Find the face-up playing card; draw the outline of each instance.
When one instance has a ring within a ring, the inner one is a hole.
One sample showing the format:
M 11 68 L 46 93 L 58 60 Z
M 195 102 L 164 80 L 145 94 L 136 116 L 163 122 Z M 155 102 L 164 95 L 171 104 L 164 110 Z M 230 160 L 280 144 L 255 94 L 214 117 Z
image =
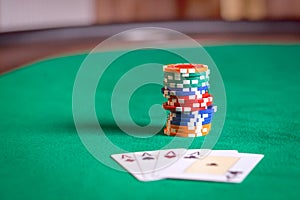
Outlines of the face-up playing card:
M 187 173 L 204 174 L 218 175 L 222 175 L 226 173 L 239 159 L 239 157 L 223 156 L 209 156 L 203 159 L 200 159 L 196 161 L 184 171 Z
M 238 153 L 237 151 L 233 150 L 217 150 L 199 149 L 191 149 L 185 151 L 184 155 L 181 155 L 180 158 L 175 163 L 168 167 L 164 169 L 163 169 L 156 173 L 157 176 L 163 178 L 168 178 L 169 173 L 174 173 L 181 172 L 186 168 L 191 165 L 195 162 L 208 155 L 220 155 L 218 154 L 225 155 L 237 155 Z
M 134 153 L 134 155 L 137 160 L 139 166 L 141 170 L 144 180 L 145 181 L 159 180 L 152 177 L 153 168 L 154 169 L 156 164 L 159 151 L 147 151 L 145 152 L 138 152 Z
M 153 179 L 160 180 L 158 179 L 162 179 L 158 174 L 163 170 L 178 161 L 180 157 L 185 154 L 187 150 L 182 148 L 180 149 L 176 149 L 160 150 L 158 153 L 157 161 L 154 167 L 152 174 Z
M 112 155 L 113 158 L 136 178 L 141 181 L 149 181 L 158 180 L 166 178 L 179 179 L 195 180 L 238 183 L 243 181 L 260 160 L 263 158 L 263 155 L 257 154 L 253 154 L 239 153 L 234 150 L 218 150 L 196 149 L 191 150 L 181 149 L 168 149 L 170 150 L 165 150 L 118 154 Z
M 163 179 L 155 175 L 154 173 L 159 170 L 169 166 L 178 160 L 187 150 L 185 149 L 167 149 L 169 150 L 150 151 L 130 153 L 121 154 L 117 154 L 110 156 L 116 161 L 136 178 L 141 181 L 151 181 Z
M 240 159 L 234 166 L 227 171 L 226 176 L 226 181 L 228 182 L 232 182 L 239 183 L 243 181 L 253 169 L 260 161 L 264 156 L 265 155 L 259 154 L 253 154 L 243 153 L 239 153 Z
M 168 168 L 160 173 L 161 177 L 177 179 L 201 180 L 205 181 L 226 182 L 238 183 L 243 181 L 244 179 L 251 171 L 255 166 L 263 157 L 263 155 L 257 154 L 232 153 L 224 152 L 220 152 L 212 151 L 209 155 L 204 158 L 200 159 L 191 158 L 191 154 L 187 154 L 173 165 Z
M 135 177 L 139 180 L 142 181 L 152 181 L 161 179 L 160 177 L 156 177 L 152 176 L 152 174 L 155 169 L 158 159 L 157 160 L 160 151 L 147 151 L 143 152 L 137 152 L 133 153 L 117 154 L 110 156 L 115 160 L 123 167 Z M 171 157 L 173 155 L 169 154 L 170 158 Z M 174 152 L 178 152 L 175 149 Z
M 130 173 L 137 179 L 141 181 L 144 181 L 144 177 L 141 171 L 141 169 L 136 158 L 135 157 L 134 153 L 127 153 L 123 154 L 115 154 L 110 156 L 117 162 Z

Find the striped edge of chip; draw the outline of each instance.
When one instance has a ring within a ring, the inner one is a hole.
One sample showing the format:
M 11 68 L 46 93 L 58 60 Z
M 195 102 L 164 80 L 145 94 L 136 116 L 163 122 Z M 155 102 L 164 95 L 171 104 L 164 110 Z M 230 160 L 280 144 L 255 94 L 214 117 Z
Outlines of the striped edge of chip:
M 206 104 L 207 106 L 199 107 L 196 108 L 192 107 L 188 107 L 172 106 L 168 105 L 165 103 L 163 104 L 163 108 L 167 110 L 174 110 L 176 112 L 191 112 L 201 110 L 205 110 L 209 108 L 207 107 L 209 106 L 213 103 L 209 102 Z
M 164 134 L 168 135 L 169 136 L 187 137 L 198 137 L 207 135 L 209 132 L 209 131 L 201 133 L 192 133 L 176 132 L 169 131 L 165 129 L 164 130 Z
M 169 113 L 168 116 L 168 118 L 175 118 L 175 117 L 179 118 L 177 117 L 181 118 L 181 117 L 184 118 L 196 118 L 197 120 L 198 116 L 200 118 L 208 118 L 208 117 L 213 115 L 213 113 L 207 113 L 195 115 L 191 117 L 182 117 L 182 115 L 179 115 L 177 116 L 176 113 Z
M 187 106 L 191 108 L 199 108 L 206 107 L 210 105 L 211 105 L 212 102 L 207 102 L 191 103 L 185 103 L 169 102 L 170 101 L 166 102 L 167 104 L 167 105 L 171 106 L 180 107 L 184 107 L 186 108 Z
M 167 122 L 166 127 L 168 128 L 172 128 L 180 130 L 190 131 L 194 131 L 199 130 L 203 128 L 207 128 L 210 129 L 211 127 L 211 123 L 197 126 L 186 126 L 176 125 L 168 124 Z
M 206 71 L 208 68 L 208 66 L 203 64 L 184 63 L 183 63 L 179 63 L 175 64 L 172 64 L 164 65 L 163 68 L 164 71 L 168 71 L 169 70 L 173 71 L 177 71 L 181 73 L 193 73 Z
M 201 103 L 213 102 L 213 98 L 211 95 L 210 97 L 206 97 L 199 99 L 191 100 L 187 100 L 180 98 L 168 98 L 168 101 L 166 102 L 169 102 L 181 104 L 186 104 Z

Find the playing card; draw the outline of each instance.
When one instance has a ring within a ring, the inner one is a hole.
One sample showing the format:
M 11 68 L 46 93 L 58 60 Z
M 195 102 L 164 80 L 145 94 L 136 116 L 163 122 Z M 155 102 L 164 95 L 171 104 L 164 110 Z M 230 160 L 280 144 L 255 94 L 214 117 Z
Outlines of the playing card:
M 159 180 L 152 176 L 153 171 L 155 167 L 159 153 L 159 151 L 147 151 L 143 152 L 138 152 L 134 153 L 134 155 L 137 161 L 142 173 L 144 179 L 142 180 L 144 181 L 148 181 Z
M 116 161 L 130 173 L 139 180 L 142 181 L 152 181 L 162 179 L 161 177 L 153 176 L 153 172 L 155 171 L 157 167 L 161 168 L 165 165 L 167 165 L 171 162 L 178 160 L 180 152 L 184 153 L 187 149 L 167 149 L 169 150 L 150 151 L 130 153 L 120 154 L 115 154 L 111 156 Z M 157 159 L 160 155 L 161 159 Z M 167 160 L 164 159 L 169 159 Z
M 179 159 L 173 164 L 166 168 L 161 170 L 156 173 L 156 176 L 163 178 L 168 178 L 169 176 L 169 174 L 180 173 L 186 168 L 191 165 L 196 161 L 208 155 L 214 155 L 218 154 L 225 155 L 237 155 L 238 153 L 238 151 L 232 150 L 219 150 L 199 149 L 189 149 L 191 150 L 187 150 L 184 155 L 182 155 L 180 159 Z
M 141 181 L 145 181 L 145 179 L 136 158 L 135 157 L 134 153 L 126 153 L 124 154 L 117 154 L 111 155 L 112 158 L 124 168 L 130 173 L 137 179 Z
M 160 175 L 158 175 L 160 172 L 161 171 L 178 161 L 181 156 L 186 153 L 187 149 L 182 148 L 180 149 L 174 149 L 160 150 L 158 153 L 157 161 L 152 172 L 152 175 L 153 179 L 158 180 L 163 178 L 158 176 Z
M 234 166 L 227 171 L 226 176 L 226 181 L 228 182 L 232 182 L 239 183 L 243 181 L 254 168 L 261 160 L 264 156 L 265 155 L 259 154 L 253 154 L 243 153 L 239 153 L 240 159 Z
M 194 152 L 189 153 L 189 152 L 174 164 L 160 173 L 160 176 L 166 178 L 180 179 L 199 180 L 221 182 L 228 182 L 237 183 L 242 182 L 255 166 L 263 157 L 263 155 L 257 154 L 233 153 L 221 151 L 213 151 L 207 156 L 201 159 L 198 159 L 193 156 L 198 154 Z

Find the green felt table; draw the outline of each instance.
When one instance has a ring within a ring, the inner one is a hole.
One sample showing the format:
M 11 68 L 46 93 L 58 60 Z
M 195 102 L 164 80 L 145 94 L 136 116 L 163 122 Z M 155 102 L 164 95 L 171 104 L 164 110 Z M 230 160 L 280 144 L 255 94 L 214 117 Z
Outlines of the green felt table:
M 265 155 L 264 159 L 241 184 L 235 184 L 174 180 L 165 180 L 143 183 L 126 173 L 115 170 L 102 164 L 89 153 L 78 136 L 74 123 L 72 112 L 72 94 L 74 82 L 77 72 L 86 54 L 71 55 L 44 60 L 37 62 L 0 76 L 0 199 L 187 199 L 297 199 L 300 194 L 299 186 L 300 176 L 300 122 L 299 118 L 300 86 L 300 61 L 299 57 L 300 45 L 246 45 L 209 46 L 205 48 L 216 62 L 224 80 L 227 98 L 227 114 L 223 131 L 214 149 L 235 149 L 241 152 L 260 153 Z M 113 88 L 113 84 L 106 84 L 118 80 L 120 74 L 108 70 L 103 80 L 107 83 L 97 91 L 95 99 L 97 115 L 111 141 L 115 144 L 129 151 L 148 149 L 158 149 L 171 139 L 161 133 L 149 138 L 138 138 L 129 136 L 122 132 L 112 120 L 109 93 Z M 140 105 L 132 104 L 132 118 L 141 125 L 149 123 L 148 108 L 154 102 L 163 102 L 163 98 L 159 92 L 159 88 L 154 85 L 139 89 L 135 94 Z M 143 98 L 146 92 L 153 93 L 153 98 Z M 163 63 L 174 62 L 167 57 L 163 57 Z M 125 70 L 130 61 L 122 62 Z M 94 129 L 93 124 L 89 124 L 85 129 Z M 190 148 L 197 148 L 197 142 L 192 144 Z M 143 56 L 130 59 L 144 60 Z

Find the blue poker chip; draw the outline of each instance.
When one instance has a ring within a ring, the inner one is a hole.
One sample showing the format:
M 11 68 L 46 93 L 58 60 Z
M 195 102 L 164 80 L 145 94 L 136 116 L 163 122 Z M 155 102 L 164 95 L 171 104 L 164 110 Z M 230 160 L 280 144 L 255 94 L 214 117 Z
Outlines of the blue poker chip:
M 203 94 L 207 92 L 208 92 L 208 87 L 206 86 L 207 87 L 203 87 L 202 86 L 203 90 L 195 91 L 186 92 L 180 91 L 176 91 L 168 89 L 162 88 L 162 92 L 165 96 L 166 95 L 172 96 L 170 95 L 179 96 L 183 96 L 198 95 L 199 93 Z
M 203 91 L 193 92 L 187 92 L 173 91 L 168 92 L 167 95 L 182 96 L 197 95 L 198 92 L 201 92 L 201 94 L 205 94 L 204 93 L 208 91 L 206 90 L 201 90 Z
M 186 88 L 176 88 L 166 87 L 166 86 L 162 88 L 162 92 L 165 90 L 173 91 L 188 92 L 193 92 L 197 91 L 208 90 L 209 88 L 208 86 L 202 87 Z
M 188 126 L 192 124 L 192 125 L 196 126 L 198 122 L 190 122 L 176 121 L 170 120 L 170 123 L 173 125 L 184 126 Z M 201 124 L 203 125 L 211 123 L 212 118 L 208 118 L 208 119 L 203 121 Z
M 203 115 L 196 116 L 192 117 L 185 117 L 181 115 L 182 116 L 171 116 L 167 117 L 171 120 L 178 121 L 187 121 L 196 120 L 198 121 L 202 119 L 212 118 L 213 116 L 212 112 L 211 114 L 208 114 L 208 116 L 203 117 Z
M 180 119 L 174 118 L 168 118 L 168 120 L 169 120 L 176 123 L 183 122 L 187 122 L 185 123 L 190 122 L 202 122 L 200 121 L 204 120 L 204 122 L 210 120 L 211 122 L 212 117 L 208 117 L 206 118 L 195 119 L 193 118 L 178 118 Z
M 190 118 L 203 117 L 203 115 L 213 116 L 214 112 L 211 108 L 211 111 L 210 112 L 202 113 L 195 114 L 183 113 L 178 112 L 174 113 L 172 113 L 172 117 L 175 118 L 179 118 L 177 119 L 184 118 Z
M 208 108 L 204 110 L 195 111 L 191 112 L 174 112 L 171 114 L 176 115 L 174 116 L 181 118 L 179 117 L 186 118 L 191 118 L 195 117 L 199 115 L 206 114 L 211 114 L 215 112 L 215 108 L 214 110 L 213 106 L 208 106 Z

